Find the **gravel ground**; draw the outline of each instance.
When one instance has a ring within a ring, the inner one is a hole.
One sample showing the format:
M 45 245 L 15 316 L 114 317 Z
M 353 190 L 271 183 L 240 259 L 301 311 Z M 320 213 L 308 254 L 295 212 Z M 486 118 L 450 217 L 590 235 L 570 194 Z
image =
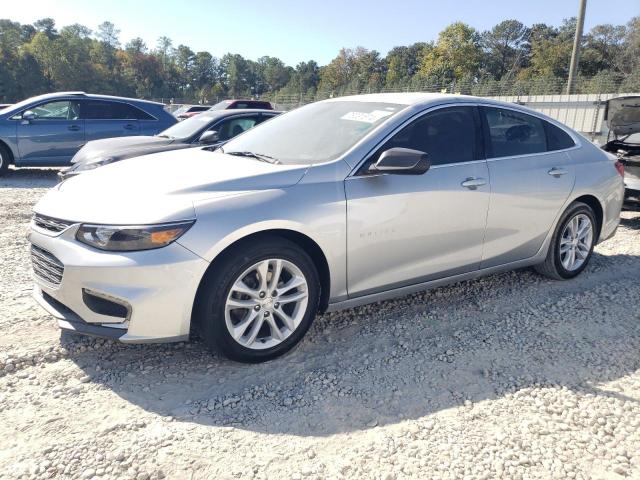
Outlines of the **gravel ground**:
M 55 181 L 55 171 L 24 169 L 0 179 L 0 240 L 2 289 L 0 303 L 0 478 L 123 479 L 330 478 L 599 479 L 640 478 L 640 215 L 626 212 L 616 237 L 598 246 L 587 272 L 571 282 L 553 282 L 525 269 L 320 317 L 300 346 L 285 358 L 255 366 L 236 364 L 210 355 L 199 342 L 170 345 L 121 346 L 112 342 L 59 333 L 52 318 L 44 314 L 30 297 L 31 285 L 26 236 L 31 206 Z

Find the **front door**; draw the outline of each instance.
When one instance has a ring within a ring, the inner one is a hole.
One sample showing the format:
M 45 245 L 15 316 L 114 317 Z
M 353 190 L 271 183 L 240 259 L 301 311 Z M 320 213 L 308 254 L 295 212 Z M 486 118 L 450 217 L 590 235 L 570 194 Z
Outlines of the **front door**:
M 59 166 L 66 165 L 85 142 L 84 122 L 79 118 L 77 101 L 59 100 L 38 105 L 29 109 L 35 113 L 35 118 L 28 120 L 17 120 L 17 134 L 18 148 L 20 156 L 19 165 L 46 165 Z
M 477 270 L 480 265 L 490 193 L 489 176 L 483 155 L 477 108 L 472 106 L 456 106 L 433 110 L 413 121 L 385 142 L 357 173 L 345 181 L 347 205 L 347 256 L 349 297 L 354 297 Z M 375 162 L 381 153 L 393 147 L 404 147 L 426 152 L 432 166 L 424 175 L 368 174 L 369 164 Z

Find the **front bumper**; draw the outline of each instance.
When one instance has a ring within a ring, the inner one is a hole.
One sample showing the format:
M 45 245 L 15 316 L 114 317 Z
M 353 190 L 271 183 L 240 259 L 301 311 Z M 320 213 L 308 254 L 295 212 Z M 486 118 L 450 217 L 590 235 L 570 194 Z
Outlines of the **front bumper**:
M 79 225 L 73 225 L 58 235 L 46 232 L 32 225 L 28 241 L 52 254 L 65 266 L 60 285 L 52 284 L 34 274 L 35 284 L 34 295 L 39 304 L 57 319 L 60 328 L 85 334 L 111 338 L 127 343 L 168 342 L 186 340 L 189 335 L 192 308 L 199 282 L 210 264 L 176 242 L 159 249 L 137 252 L 104 252 L 81 244 L 75 240 L 75 234 Z M 126 307 L 126 315 L 111 316 L 109 310 L 101 311 L 87 301 L 87 292 Z

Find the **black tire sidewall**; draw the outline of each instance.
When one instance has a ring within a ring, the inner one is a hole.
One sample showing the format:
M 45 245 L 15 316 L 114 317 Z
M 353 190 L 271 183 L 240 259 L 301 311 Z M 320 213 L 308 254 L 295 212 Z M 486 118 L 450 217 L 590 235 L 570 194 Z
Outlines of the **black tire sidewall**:
M 567 279 L 573 278 L 580 274 L 587 266 L 592 256 L 592 253 L 597 241 L 597 224 L 593 210 L 588 205 L 581 203 L 577 203 L 564 213 L 553 238 L 553 256 L 554 266 L 557 272 L 562 278 Z M 587 257 L 583 263 L 578 269 L 570 271 L 565 268 L 562 264 L 560 254 L 560 242 L 562 234 L 568 222 L 578 214 L 584 214 L 588 216 L 592 224 L 593 234 L 593 240 Z
M 313 261 L 306 252 L 293 243 L 285 239 L 275 239 L 242 246 L 227 254 L 222 262 L 209 272 L 200 292 L 200 306 L 197 323 L 200 331 L 210 348 L 217 350 L 232 360 L 248 363 L 262 362 L 281 356 L 293 348 L 303 337 L 310 327 L 317 313 L 320 291 L 319 277 Z M 233 339 L 226 326 L 224 311 L 227 296 L 233 284 L 245 270 L 258 262 L 270 258 L 279 258 L 293 263 L 301 270 L 307 281 L 308 291 L 307 309 L 300 324 L 295 332 L 281 343 L 268 349 L 260 350 L 249 349 L 239 344 Z
M 8 170 L 10 161 L 10 155 L 8 151 L 7 152 L 7 148 L 0 144 L 0 176 L 5 174 Z

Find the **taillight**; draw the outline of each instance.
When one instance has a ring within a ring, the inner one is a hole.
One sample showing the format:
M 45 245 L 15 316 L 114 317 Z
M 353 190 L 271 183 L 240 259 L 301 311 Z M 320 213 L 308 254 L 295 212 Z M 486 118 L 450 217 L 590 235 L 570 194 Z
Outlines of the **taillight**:
M 624 178 L 625 170 L 624 171 L 624 166 L 622 162 L 618 160 L 618 161 L 615 162 L 615 167 L 618 173 Z

